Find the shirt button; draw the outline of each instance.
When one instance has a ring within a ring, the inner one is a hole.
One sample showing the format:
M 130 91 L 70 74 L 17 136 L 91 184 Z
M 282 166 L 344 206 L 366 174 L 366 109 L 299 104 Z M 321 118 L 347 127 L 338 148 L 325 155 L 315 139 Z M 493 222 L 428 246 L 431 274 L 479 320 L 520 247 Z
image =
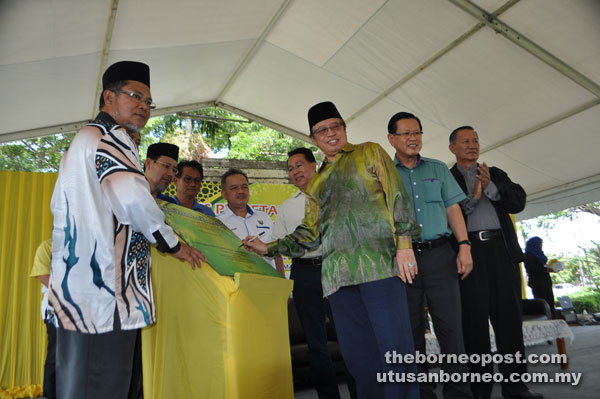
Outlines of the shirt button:
M 416 182 L 413 182 L 413 185 L 416 185 Z
M 421 227 L 423 227 L 423 225 L 421 224 L 418 225 Z
M 416 210 L 419 212 L 422 210 L 418 209 Z
M 419 198 L 419 196 L 417 195 L 414 197 Z

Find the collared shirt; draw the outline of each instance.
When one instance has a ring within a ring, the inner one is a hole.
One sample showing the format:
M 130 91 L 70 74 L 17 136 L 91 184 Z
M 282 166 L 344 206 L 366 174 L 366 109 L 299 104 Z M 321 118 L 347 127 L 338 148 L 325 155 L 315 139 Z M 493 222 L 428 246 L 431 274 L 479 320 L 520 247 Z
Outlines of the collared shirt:
M 201 204 L 194 200 L 193 205 L 191 209 L 199 212 L 209 216 L 215 217 L 215 215 L 211 208 L 207 206 Z M 172 197 L 167 197 L 166 201 L 182 206 L 181 202 L 178 200 L 176 196 Z
M 266 213 L 258 210 L 253 210 L 250 206 L 246 205 L 247 209 L 247 213 L 245 217 L 238 216 L 227 205 L 224 210 L 224 212 L 216 216 L 222 222 L 241 240 L 242 240 L 248 236 L 257 236 L 262 233 L 265 233 L 259 237 L 261 241 L 268 242 L 272 240 L 273 226 L 273 221 Z M 276 268 L 274 260 L 272 257 L 262 257 L 274 268 Z
M 268 245 L 269 254 L 280 253 L 291 257 L 301 256 L 305 249 L 315 250 L 322 241 L 323 248 L 322 283 L 325 297 L 335 293 L 339 288 L 392 277 L 398 274 L 395 258 L 396 248 L 412 248 L 412 238 L 421 235 L 420 227 L 413 219 L 411 205 L 392 160 L 380 145 L 368 142 L 357 145 L 348 143 L 337 155 L 334 162 L 324 162 L 307 187 L 305 216 L 302 223 L 293 233 Z
M 467 231 L 470 232 L 485 230 L 493 230 L 501 228 L 500 222 L 493 206 L 490 200 L 496 201 L 500 199 L 500 195 L 494 182 L 490 180 L 488 186 L 483 190 L 483 194 L 479 200 L 473 197 L 474 186 L 477 179 L 477 172 L 478 164 L 474 163 L 469 169 L 461 165 L 457 165 L 458 169 L 465 179 L 466 186 L 468 191 L 468 197 L 460 203 L 465 215 L 468 215 L 467 222 Z
M 174 251 L 180 246 L 178 238 L 164 220 L 164 215 L 151 195 L 149 185 L 140 167 L 137 148 L 127 133 L 107 114 L 101 112 L 95 120 L 78 131 L 62 159 L 50 206 L 54 217 L 50 286 L 50 299 L 55 311 L 59 327 L 84 333 L 102 333 L 112 331 L 116 307 L 123 330 L 142 328 L 155 322 L 155 312 L 150 271 L 150 243 L 158 243 L 159 250 Z
M 446 208 L 464 200 L 466 196 L 450 172 L 447 166 L 440 161 L 418 155 L 417 164 L 411 169 L 406 167 L 395 157 L 394 162 L 409 195 L 412 199 L 412 205 L 415 219 L 422 229 L 421 240 L 433 240 L 443 236 L 449 236 L 452 232 L 448 224 Z
M 279 208 L 273 231 L 273 239 L 276 240 L 282 238 L 291 233 L 300 225 L 304 217 L 305 213 L 306 196 L 302 191 L 298 190 L 298 192 L 284 202 Z M 305 254 L 300 258 L 312 258 L 322 256 L 322 250 L 320 246 L 315 250 L 305 252 Z

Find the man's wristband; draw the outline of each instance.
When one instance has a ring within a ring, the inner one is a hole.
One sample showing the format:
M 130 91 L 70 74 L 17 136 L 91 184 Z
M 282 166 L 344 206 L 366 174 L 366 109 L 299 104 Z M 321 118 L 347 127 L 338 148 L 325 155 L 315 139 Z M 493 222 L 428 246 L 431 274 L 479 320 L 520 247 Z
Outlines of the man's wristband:
M 470 246 L 471 248 L 472 244 L 471 241 L 467 240 L 463 240 L 463 241 L 458 242 L 458 246 L 465 244 Z

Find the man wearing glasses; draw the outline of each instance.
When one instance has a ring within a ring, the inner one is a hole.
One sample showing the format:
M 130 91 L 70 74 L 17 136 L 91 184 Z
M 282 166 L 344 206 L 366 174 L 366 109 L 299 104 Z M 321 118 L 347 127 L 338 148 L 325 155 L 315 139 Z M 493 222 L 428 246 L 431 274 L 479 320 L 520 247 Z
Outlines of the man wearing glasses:
M 151 195 L 149 185 L 140 168 L 137 148 L 126 131 L 140 131 L 145 125 L 154 106 L 150 93 L 149 66 L 138 62 L 124 61 L 111 65 L 103 75 L 103 89 L 98 117 L 78 131 L 62 159 L 51 202 L 51 209 L 54 217 L 50 285 L 50 298 L 57 320 L 56 373 L 57 397 L 65 399 L 128 398 L 131 383 L 137 330 L 156 322 L 150 268 L 150 244 L 157 244 L 158 251 L 170 253 L 196 267 L 206 260 L 201 252 L 181 242 L 164 220 L 164 215 Z
M 191 160 L 193 161 L 181 161 L 177 166 L 177 172 L 174 181 L 177 191 L 175 196 L 168 199 L 168 201 L 176 204 L 202 213 L 209 216 L 215 216 L 214 212 L 207 206 L 201 204 L 196 201 L 196 198 L 201 189 L 203 177 L 203 169 L 201 163 Z
M 306 250 L 314 250 L 322 243 L 322 278 L 323 294 L 329 298 L 342 354 L 350 373 L 355 378 L 358 398 L 419 398 L 418 385 L 414 382 L 378 382 L 384 373 L 392 379 L 417 371 L 413 364 L 386 362 L 386 353 L 413 354 L 414 350 L 406 299 L 405 285 L 398 276 L 409 283 L 413 282 L 417 269 L 412 246 L 413 237 L 420 236 L 420 229 L 413 219 L 410 202 L 392 161 L 383 148 L 374 143 L 351 144 L 347 142 L 346 125 L 334 104 L 324 101 L 309 108 L 308 117 L 311 141 L 324 152 L 326 159 L 306 188 L 305 218 L 295 231 L 283 238 L 266 245 L 259 240 L 244 239 L 247 248 L 262 254 L 274 255 L 278 253 L 293 257 L 302 256 Z
M 465 220 L 469 237 L 473 244 L 472 249 L 474 268 L 470 277 L 460 282 L 465 348 L 468 354 L 490 354 L 489 320 L 493 326 L 499 354 L 513 356 L 518 352 L 524 356 L 524 349 L 522 328 L 521 273 L 518 264 L 525 258 L 518 242 L 514 226 L 509 213 L 515 214 L 523 210 L 526 204 L 526 193 L 520 185 L 513 182 L 504 171 L 496 167 L 488 167 L 484 162 L 478 163 L 480 146 L 477 132 L 470 126 L 462 126 L 455 129 L 449 136 L 449 148 L 456 158 L 456 163 L 450 170 L 467 197 L 460 204 Z M 529 390 L 523 382 L 509 382 L 509 376 L 515 373 L 522 375 L 527 372 L 527 365 L 507 362 L 498 364 L 499 370 L 506 379 L 501 385 L 503 397 L 511 398 L 542 399 L 543 395 Z M 485 382 L 472 382 L 471 387 L 475 398 L 490 398 L 494 382 Z M 493 365 L 468 364 L 472 373 L 493 373 Z
M 458 275 L 464 280 L 472 270 L 471 247 L 459 203 L 466 197 L 445 164 L 437 160 L 420 156 L 423 131 L 419 118 L 408 112 L 398 112 L 388 122 L 388 140 L 396 152 L 394 162 L 413 204 L 413 214 L 423 233 L 412 245 L 420 272 L 414 279 L 412 284 L 407 286 L 407 297 L 413 335 L 416 351 L 426 354 L 425 332 L 428 322 L 425 317 L 425 306 L 427 305 L 442 354 L 465 354 L 461 321 L 461 302 Z M 468 382 L 449 382 L 444 385 L 443 392 L 444 398 L 472 398 Z M 435 398 L 435 383 L 420 382 L 421 399 Z M 466 365 L 454 364 L 443 364 L 443 370 L 448 373 L 468 372 Z M 458 255 L 451 244 L 450 237 L 453 232 L 458 244 Z M 419 364 L 419 372 L 427 372 L 426 364 Z
M 161 194 L 169 185 L 178 171 L 177 166 L 179 147 L 169 143 L 155 143 L 148 147 L 146 160 L 144 164 L 144 169 L 146 178 L 149 182 L 152 196 L 162 200 L 169 201 L 171 197 Z

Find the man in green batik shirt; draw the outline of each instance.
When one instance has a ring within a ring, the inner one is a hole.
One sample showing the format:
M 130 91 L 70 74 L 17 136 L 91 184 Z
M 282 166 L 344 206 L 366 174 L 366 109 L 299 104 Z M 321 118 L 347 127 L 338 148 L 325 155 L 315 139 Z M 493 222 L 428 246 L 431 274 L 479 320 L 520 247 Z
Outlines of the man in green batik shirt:
M 418 271 L 411 242 L 422 233 L 413 218 L 411 205 L 392 160 L 380 145 L 368 142 L 356 145 L 347 143 L 346 125 L 334 104 L 328 101 L 314 105 L 308 113 L 311 140 L 324 152 L 326 159 L 307 187 L 305 217 L 302 223 L 294 232 L 283 238 L 266 245 L 259 240 L 249 241 L 250 237 L 245 238 L 246 248 L 261 254 L 280 254 L 297 257 L 322 243 L 323 254 L 322 281 L 324 294 L 329 299 L 343 356 L 350 372 L 356 381 L 358 397 L 363 398 L 419 398 L 417 383 L 380 382 L 384 378 L 401 378 L 402 373 L 417 372 L 414 365 L 390 361 L 389 353 L 403 354 L 414 353 L 413 341 L 407 307 L 405 286 L 398 276 L 410 284 Z

